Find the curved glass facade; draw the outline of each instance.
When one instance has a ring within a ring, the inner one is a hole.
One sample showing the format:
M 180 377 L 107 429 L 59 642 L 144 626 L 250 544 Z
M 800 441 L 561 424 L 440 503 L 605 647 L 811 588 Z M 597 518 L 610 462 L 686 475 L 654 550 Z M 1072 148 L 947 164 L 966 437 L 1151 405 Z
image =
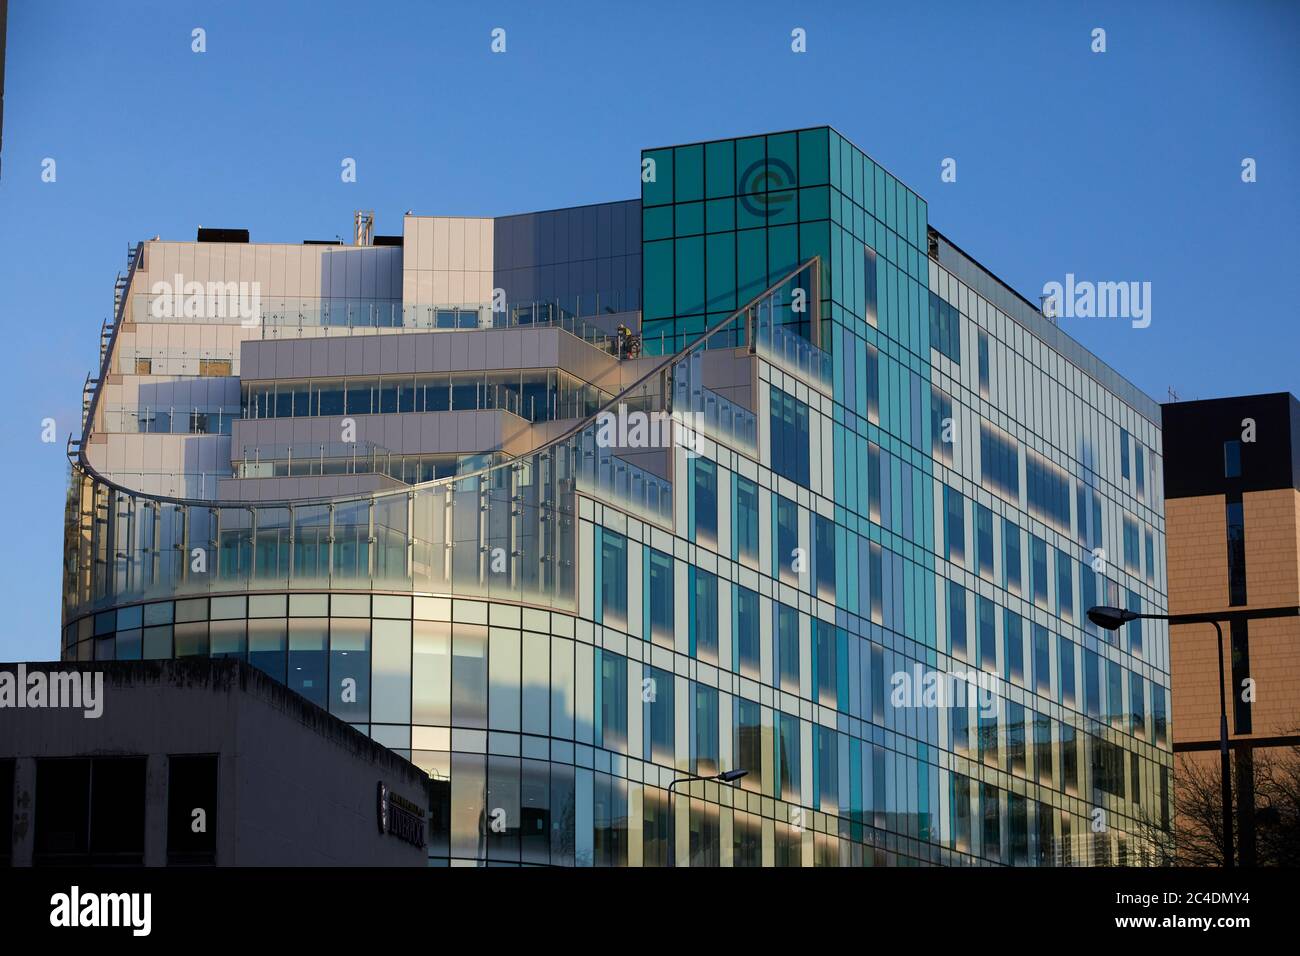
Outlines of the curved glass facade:
M 674 451 L 688 447 L 688 475 L 705 461 L 698 449 L 721 440 L 755 454 L 758 428 L 756 414 L 704 386 L 701 360 L 710 347 L 747 363 L 772 354 L 815 379 L 829 375 L 827 358 L 807 343 L 788 342 L 778 325 L 794 295 L 815 283 L 816 262 L 798 268 L 717 330 L 653 370 L 570 433 L 528 455 L 467 475 L 380 493 L 316 501 L 226 502 L 169 499 L 133 491 L 97 476 L 81 459 L 73 464 L 66 514 L 64 655 L 79 660 L 126 660 L 193 656 L 240 657 L 427 769 L 444 799 L 429 853 L 434 859 L 613 865 L 628 863 L 627 777 L 612 775 L 611 753 L 594 747 L 628 747 L 629 713 L 644 708 L 644 741 L 671 783 L 680 705 L 712 740 L 690 771 L 719 772 L 718 729 L 716 689 L 703 686 L 673 702 L 673 667 L 628 685 L 628 656 L 590 645 L 590 622 L 578 618 L 579 576 L 591 548 L 579 549 L 579 513 L 595 506 L 633 515 L 666 534 L 673 526 Z M 639 415 L 662 432 L 642 447 L 626 438 L 627 421 Z M 652 618 L 657 636 L 672 635 L 672 602 L 661 597 Z M 586 578 L 614 586 L 608 552 L 594 556 Z M 594 618 L 615 623 L 626 608 L 601 601 Z M 667 812 L 651 794 L 647 807 L 667 833 Z M 668 849 L 653 842 L 645 862 L 667 862 Z M 672 590 L 673 580 L 652 575 L 653 588 Z M 483 821 L 499 811 L 503 829 L 484 828 Z M 467 798 L 477 803 L 473 815 L 460 811 Z M 629 460 L 648 453 L 650 468 Z M 645 690 L 662 680 L 662 696 Z

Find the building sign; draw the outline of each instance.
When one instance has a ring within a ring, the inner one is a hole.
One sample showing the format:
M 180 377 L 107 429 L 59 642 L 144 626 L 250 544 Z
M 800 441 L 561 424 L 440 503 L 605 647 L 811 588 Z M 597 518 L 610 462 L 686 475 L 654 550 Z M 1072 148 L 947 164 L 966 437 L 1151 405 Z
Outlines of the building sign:
M 743 207 L 753 215 L 764 217 L 770 212 L 779 213 L 794 200 L 793 184 L 797 181 L 794 171 L 784 160 L 774 158 L 755 161 L 740 176 L 740 201 Z
M 389 834 L 422 849 L 426 844 L 426 831 L 425 812 L 421 807 L 391 791 L 381 780 L 378 784 L 378 823 L 381 834 Z

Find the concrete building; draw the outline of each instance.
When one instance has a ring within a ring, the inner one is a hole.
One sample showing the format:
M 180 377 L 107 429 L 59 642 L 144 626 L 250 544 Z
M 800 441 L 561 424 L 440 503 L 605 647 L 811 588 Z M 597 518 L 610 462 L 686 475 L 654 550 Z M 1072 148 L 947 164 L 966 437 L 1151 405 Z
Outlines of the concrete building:
M 246 663 L 235 660 L 187 659 L 83 664 L 36 663 L 0 665 L 0 697 L 5 707 L 0 725 L 0 854 L 9 865 L 425 866 L 431 793 L 440 791 L 425 773 Z M 57 686 L 77 689 L 76 700 L 58 696 Z M 10 690 L 25 698 L 19 705 Z
M 1169 613 L 1221 615 L 1229 732 L 1232 739 L 1239 853 L 1245 865 L 1255 860 L 1254 753 L 1281 755 L 1300 745 L 1300 542 L 1300 402 L 1285 393 L 1164 404 L 1162 412 L 1166 445 L 1165 476 L 1167 507 Z M 1203 769 L 1217 773 L 1220 705 L 1219 654 L 1213 624 L 1178 626 L 1172 644 L 1172 690 L 1177 719 L 1174 747 Z M 1272 611 L 1281 616 L 1249 619 L 1242 615 Z
M 1165 609 L 1160 408 L 929 224 L 927 203 L 830 127 L 644 150 L 640 199 L 485 220 L 406 215 L 400 236 L 374 235 L 374 217 L 358 212 L 353 243 L 253 244 L 242 230 L 201 230 L 196 242 L 151 240 L 135 246 L 102 337 L 102 367 L 86 381 L 84 435 L 70 446 L 63 655 L 67 660 L 239 656 L 450 784 L 450 821 L 429 839 L 432 863 L 664 866 L 1140 863 L 1168 821 L 1168 644 L 1163 626 L 1100 634 L 1083 615 L 1093 603 Z M 921 684 L 968 679 L 990 695 L 987 707 L 894 694 L 913 674 Z

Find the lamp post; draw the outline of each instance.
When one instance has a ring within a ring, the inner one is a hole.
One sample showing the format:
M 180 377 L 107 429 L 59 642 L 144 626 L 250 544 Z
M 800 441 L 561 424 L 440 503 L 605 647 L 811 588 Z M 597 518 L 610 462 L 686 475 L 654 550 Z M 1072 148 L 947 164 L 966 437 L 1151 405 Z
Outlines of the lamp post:
M 732 783 L 747 775 L 749 771 L 745 769 L 735 769 L 712 775 L 703 776 L 692 774 L 672 780 L 668 788 L 668 801 L 670 836 L 670 867 L 675 867 L 675 817 L 673 813 L 673 804 L 674 788 L 680 783 L 687 783 L 697 781 L 717 781 L 725 783 Z

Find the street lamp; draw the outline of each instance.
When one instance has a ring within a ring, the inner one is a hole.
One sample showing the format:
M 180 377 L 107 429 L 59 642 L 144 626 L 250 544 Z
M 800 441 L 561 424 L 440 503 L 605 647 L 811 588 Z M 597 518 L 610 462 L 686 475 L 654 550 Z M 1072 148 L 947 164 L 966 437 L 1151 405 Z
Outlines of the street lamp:
M 673 813 L 673 804 L 674 788 L 680 783 L 687 783 L 697 781 L 716 781 L 730 784 L 746 776 L 750 772 L 746 769 L 734 769 L 716 774 L 704 776 L 692 774 L 673 780 L 668 787 L 668 802 L 670 834 L 670 867 L 675 867 L 675 817 Z
M 1232 816 L 1232 795 L 1228 741 L 1223 644 L 1223 636 L 1219 621 L 1214 616 L 1197 614 L 1181 615 L 1147 614 L 1110 606 L 1096 606 L 1087 610 L 1087 617 L 1094 624 L 1106 630 L 1115 631 L 1128 622 L 1139 619 L 1165 620 L 1171 624 L 1198 623 L 1211 623 L 1215 628 L 1217 637 L 1220 708 L 1220 743 L 1221 791 L 1224 863 L 1225 868 L 1233 868 L 1235 852 Z

